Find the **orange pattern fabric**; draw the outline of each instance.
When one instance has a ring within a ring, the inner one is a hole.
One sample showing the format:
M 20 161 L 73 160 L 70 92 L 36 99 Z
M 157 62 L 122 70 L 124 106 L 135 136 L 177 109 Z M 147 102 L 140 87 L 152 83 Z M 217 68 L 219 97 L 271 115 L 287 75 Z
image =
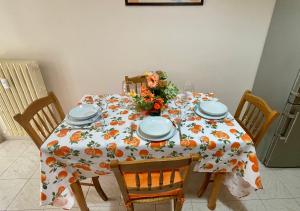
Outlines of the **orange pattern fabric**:
M 64 122 L 51 134 L 41 147 L 41 201 L 42 205 L 50 204 L 68 209 L 73 206 L 74 199 L 73 195 L 68 193 L 71 184 L 78 180 L 112 173 L 108 163 L 112 160 L 124 161 L 184 156 L 194 153 L 200 154 L 202 158 L 193 171 L 204 172 L 232 172 L 239 178 L 250 184 L 252 189 L 262 189 L 262 179 L 259 172 L 259 166 L 254 145 L 250 137 L 230 114 L 223 120 L 208 120 L 196 115 L 193 108 L 201 101 L 216 100 L 212 94 L 196 93 L 187 93 L 185 102 L 176 99 L 169 102 L 166 109 L 161 112 L 163 117 L 176 121 L 180 112 L 184 113 L 181 124 L 181 131 L 182 135 L 180 140 L 178 133 L 171 139 L 158 142 L 151 142 L 141 139 L 134 131 L 132 139 L 130 133 L 131 129 L 136 130 L 146 114 L 136 111 L 131 99 L 127 96 L 115 95 L 102 96 L 92 95 L 86 95 L 81 99 L 80 104 L 92 104 L 100 106 L 102 111 L 100 120 L 87 129 L 76 129 Z M 243 189 L 243 186 L 235 185 L 234 189 Z M 240 197 L 242 195 L 234 195 Z

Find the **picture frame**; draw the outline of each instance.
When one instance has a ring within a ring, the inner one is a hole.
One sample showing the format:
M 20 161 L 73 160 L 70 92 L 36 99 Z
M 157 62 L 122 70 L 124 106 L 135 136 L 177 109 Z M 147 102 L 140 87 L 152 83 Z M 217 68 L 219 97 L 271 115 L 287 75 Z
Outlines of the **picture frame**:
M 204 4 L 204 0 L 152 0 L 154 1 L 148 0 L 125 0 L 125 4 L 128 6 L 201 6 Z

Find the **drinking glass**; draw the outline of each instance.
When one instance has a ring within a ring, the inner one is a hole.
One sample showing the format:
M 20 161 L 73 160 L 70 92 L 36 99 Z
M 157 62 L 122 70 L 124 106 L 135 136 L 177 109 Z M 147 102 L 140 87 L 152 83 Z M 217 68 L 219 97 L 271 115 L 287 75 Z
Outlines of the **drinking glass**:
M 122 107 L 126 109 L 131 109 L 132 107 L 132 103 L 133 103 L 131 99 L 130 93 L 134 90 L 133 87 L 133 83 L 131 82 L 122 81 L 122 93 L 124 96 L 124 97 L 121 101 Z M 129 90 L 126 88 L 129 87 Z
M 188 92 L 194 92 L 194 86 L 192 82 L 188 81 L 186 81 L 183 88 L 183 91 L 186 96 L 187 98 L 188 96 Z

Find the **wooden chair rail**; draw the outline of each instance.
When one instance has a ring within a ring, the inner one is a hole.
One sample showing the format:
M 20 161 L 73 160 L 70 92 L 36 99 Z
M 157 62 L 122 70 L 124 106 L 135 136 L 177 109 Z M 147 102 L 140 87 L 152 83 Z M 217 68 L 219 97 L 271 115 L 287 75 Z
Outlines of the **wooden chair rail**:
M 256 148 L 260 142 L 271 124 L 278 115 L 277 111 L 272 109 L 263 99 L 257 96 L 253 95 L 251 91 L 247 90 L 243 95 L 238 106 L 234 117 L 236 120 L 252 139 Z M 208 204 L 208 208 L 215 209 L 217 197 L 220 190 L 220 188 L 225 176 L 225 173 L 219 173 L 215 174 L 211 173 L 205 173 L 204 181 L 201 186 L 198 192 L 198 197 L 201 197 L 207 188 L 208 184 L 211 182 L 213 182 L 212 190 L 209 197 Z
M 125 203 L 129 205 L 127 210 L 133 210 L 132 203 L 141 199 L 143 202 L 152 201 L 161 197 L 167 198 L 163 194 L 167 192 L 174 191 L 173 195 L 168 195 L 169 198 L 183 197 L 183 191 L 186 184 L 186 179 L 188 174 L 194 163 L 200 159 L 200 155 L 192 155 L 188 157 L 174 158 L 157 159 L 137 161 L 130 161 L 120 162 L 116 160 L 112 161 L 111 162 L 110 166 L 115 175 L 124 199 Z M 177 202 L 175 208 L 176 210 L 180 210 L 182 206 L 182 202 Z M 134 181 L 128 181 L 127 174 L 130 174 Z M 135 195 L 134 199 L 130 197 L 134 193 Z M 144 197 L 148 194 L 147 201 Z M 141 180 L 140 176 L 143 176 L 143 180 Z
M 55 129 L 63 119 L 64 119 L 65 115 L 61 106 L 59 102 L 54 93 L 50 92 L 48 96 L 39 99 L 31 103 L 25 110 L 22 114 L 18 114 L 14 116 L 15 121 L 17 121 L 25 130 L 32 139 L 36 145 L 39 149 L 47 138 Z M 73 192 L 81 210 L 88 210 L 83 194 L 81 187 L 81 185 L 95 186 L 96 190 L 101 198 L 105 201 L 109 200 L 108 199 L 101 186 L 99 182 L 99 177 L 97 176 L 92 178 L 93 184 L 85 183 L 81 183 L 77 181 L 71 185 Z
M 139 89 L 141 86 L 146 84 L 146 78 L 143 74 L 142 76 L 137 76 L 131 77 L 125 76 L 125 80 L 127 91 L 128 92 L 132 91 L 131 90 L 131 86 L 133 86 L 135 92 L 138 93 L 140 92 Z

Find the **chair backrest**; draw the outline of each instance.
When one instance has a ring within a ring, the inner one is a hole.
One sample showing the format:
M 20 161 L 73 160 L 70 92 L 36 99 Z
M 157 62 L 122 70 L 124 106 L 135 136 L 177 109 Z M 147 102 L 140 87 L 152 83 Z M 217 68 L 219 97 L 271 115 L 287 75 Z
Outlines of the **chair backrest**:
M 141 86 L 146 84 L 146 78 L 143 74 L 142 76 L 138 76 L 132 77 L 125 76 L 125 80 L 127 92 L 131 92 L 129 91 L 133 90 L 137 93 L 140 93 L 140 88 Z
M 53 92 L 49 92 L 48 96 L 38 99 L 31 103 L 25 110 L 22 114 L 18 114 L 14 116 L 14 119 L 24 128 L 27 133 L 32 139 L 34 141 L 38 148 L 40 148 L 44 141 L 53 131 L 63 119 L 64 119 L 65 115 L 59 102 Z
M 162 159 L 154 159 L 135 161 L 129 161 L 119 162 L 116 160 L 111 161 L 111 168 L 117 180 L 123 196 L 124 200 L 128 201 L 129 197 L 128 194 L 158 194 L 163 192 L 175 190 L 179 188 L 184 188 L 186 184 L 186 179 L 190 171 L 193 167 L 195 163 L 194 161 L 198 161 L 201 155 L 195 154 L 187 157 L 166 158 Z M 127 187 L 124 177 L 124 175 L 130 173 L 135 175 L 135 187 Z M 140 187 L 140 176 L 141 172 L 147 175 L 147 187 Z M 159 185 L 154 187 L 152 183 L 154 174 L 158 175 Z M 183 181 L 175 182 L 175 174 L 179 172 Z M 164 184 L 164 174 L 168 172 L 169 179 L 168 184 Z
M 238 107 L 234 116 L 239 123 L 252 139 L 256 147 L 259 144 L 264 135 L 271 124 L 278 115 L 277 111 L 270 108 L 266 101 L 261 98 L 257 96 L 253 95 L 251 91 L 247 90 L 244 94 L 241 99 Z

